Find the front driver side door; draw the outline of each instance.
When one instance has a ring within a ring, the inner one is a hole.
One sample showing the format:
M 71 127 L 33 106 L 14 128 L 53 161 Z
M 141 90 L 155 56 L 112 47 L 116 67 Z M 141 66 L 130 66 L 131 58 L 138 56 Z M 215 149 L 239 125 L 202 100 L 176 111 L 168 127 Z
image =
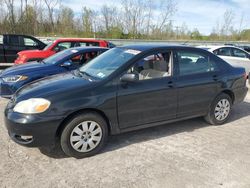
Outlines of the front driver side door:
M 172 52 L 168 51 L 163 52 L 157 52 L 144 56 L 144 58 L 137 62 L 128 70 L 139 73 L 139 80 L 136 82 L 125 83 L 119 82 L 118 86 L 117 99 L 118 115 L 119 125 L 121 129 L 124 129 L 138 126 L 153 123 L 174 119 L 176 117 L 177 105 L 177 92 L 174 86 L 172 71 Z

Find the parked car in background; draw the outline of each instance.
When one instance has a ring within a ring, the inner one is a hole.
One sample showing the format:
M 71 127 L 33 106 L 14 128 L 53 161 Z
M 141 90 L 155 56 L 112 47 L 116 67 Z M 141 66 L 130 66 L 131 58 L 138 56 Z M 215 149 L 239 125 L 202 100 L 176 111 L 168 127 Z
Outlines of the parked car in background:
M 250 52 L 250 46 L 249 45 L 235 44 L 229 43 L 224 44 L 227 46 L 232 46 L 240 48 L 248 52 L 249 54 Z
M 234 46 L 230 46 L 226 45 L 227 46 L 199 46 L 199 47 L 207 50 L 217 55 L 229 63 L 234 66 L 240 66 L 245 68 L 247 73 L 249 73 L 250 71 L 250 54 L 246 51 L 240 48 Z
M 39 62 L 30 62 L 26 64 L 21 65 L 17 65 L 7 69 L 0 73 L 0 96 L 6 98 L 10 98 L 15 92 L 18 89 L 24 85 L 31 82 L 44 77 L 61 73 L 74 70 L 85 64 L 108 49 L 109 48 L 95 47 L 78 47 L 76 48 L 69 49 L 58 53 L 50 57 Z
M 227 121 L 230 116 L 232 106 L 242 101 L 247 93 L 245 69 L 233 67 L 217 56 L 205 50 L 186 46 L 148 45 L 134 45 L 114 48 L 102 54 L 77 70 L 45 78 L 26 85 L 16 92 L 5 109 L 5 123 L 11 138 L 19 144 L 31 147 L 50 146 L 59 140 L 61 147 L 66 154 L 77 158 L 86 157 L 96 154 L 104 147 L 108 135 L 117 134 L 138 129 L 165 124 L 170 122 L 202 116 L 211 124 L 220 125 Z
M 36 49 L 41 50 L 47 45 L 36 38 L 31 36 L 26 35 L 6 34 L 2 34 L 4 35 L 0 35 L 0 66 L 2 62 L 3 63 L 14 63 L 14 62 L 17 57 L 17 53 L 24 50 L 32 50 Z
M 58 39 L 53 42 L 45 47 L 43 50 L 29 50 L 23 51 L 18 53 L 18 57 L 15 61 L 15 64 L 23 64 L 27 62 L 34 61 L 40 61 L 61 51 L 69 48 L 78 47 L 94 46 L 105 47 L 109 47 L 110 43 L 108 41 L 102 40 L 91 39 L 73 38 L 61 38 L 63 39 Z

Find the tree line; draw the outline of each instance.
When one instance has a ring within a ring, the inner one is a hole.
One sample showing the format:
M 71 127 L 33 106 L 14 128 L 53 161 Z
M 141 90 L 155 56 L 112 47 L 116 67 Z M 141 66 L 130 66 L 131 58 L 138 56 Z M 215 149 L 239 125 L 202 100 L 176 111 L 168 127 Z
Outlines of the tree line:
M 87 7 L 83 6 L 81 11 L 77 12 L 62 4 L 60 0 L 0 0 L 0 33 L 19 33 L 40 36 L 61 36 L 106 38 L 129 39 L 153 39 L 196 40 L 250 40 L 250 30 L 243 30 L 234 28 L 234 21 L 235 17 L 233 11 L 227 10 L 224 14 L 223 20 L 217 22 L 213 28 L 211 34 L 207 36 L 203 36 L 197 29 L 190 30 L 185 22 L 180 26 L 175 26 L 173 18 L 178 10 L 178 3 L 174 0 L 161 0 L 160 3 L 152 0 L 119 0 L 119 5 L 108 5 L 104 4 L 101 8 L 95 10 Z M 242 23 L 244 17 L 242 15 Z

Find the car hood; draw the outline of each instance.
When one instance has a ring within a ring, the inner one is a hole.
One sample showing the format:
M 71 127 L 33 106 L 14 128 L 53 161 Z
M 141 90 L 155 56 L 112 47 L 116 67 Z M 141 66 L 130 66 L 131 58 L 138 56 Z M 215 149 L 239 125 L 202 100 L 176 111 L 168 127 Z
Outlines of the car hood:
M 24 75 L 34 73 L 38 71 L 40 72 L 44 70 L 49 70 L 49 67 L 54 66 L 56 65 L 47 64 L 36 62 L 30 62 L 26 64 L 16 65 L 15 65 L 7 69 L 6 69 L 0 73 L 0 77 L 3 77 L 13 75 Z
M 81 89 L 86 86 L 90 85 L 93 81 L 87 78 L 81 77 L 74 73 L 76 71 L 71 71 L 73 72 L 64 73 L 44 78 L 41 79 L 30 83 L 26 85 L 20 89 L 16 92 L 15 97 L 21 99 L 25 99 L 37 97 L 45 97 L 49 95 L 56 95 L 63 92 L 68 91 L 76 91 L 77 89 Z

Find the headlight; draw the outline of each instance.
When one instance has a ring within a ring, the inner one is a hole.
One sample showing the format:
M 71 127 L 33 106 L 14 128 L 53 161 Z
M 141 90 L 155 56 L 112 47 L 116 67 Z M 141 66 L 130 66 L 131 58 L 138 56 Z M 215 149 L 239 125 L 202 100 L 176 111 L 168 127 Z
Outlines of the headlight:
M 25 80 L 29 77 L 21 75 L 20 75 L 16 75 L 12 76 L 4 77 L 2 78 L 4 82 L 9 82 L 14 83 L 20 81 Z
M 30 98 L 32 99 L 25 100 L 20 102 L 16 104 L 13 110 L 15 112 L 26 114 L 36 114 L 44 112 L 50 107 L 51 102 L 45 99 L 41 98 Z

